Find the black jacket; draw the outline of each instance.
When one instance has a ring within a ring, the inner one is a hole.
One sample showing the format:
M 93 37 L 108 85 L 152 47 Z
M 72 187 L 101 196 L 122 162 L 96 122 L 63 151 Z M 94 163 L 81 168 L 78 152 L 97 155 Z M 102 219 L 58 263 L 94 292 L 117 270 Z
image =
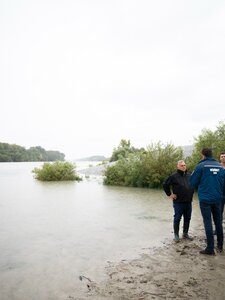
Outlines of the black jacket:
M 169 196 L 173 193 L 177 195 L 177 199 L 172 201 L 179 202 L 191 202 L 193 197 L 194 191 L 195 190 L 191 187 L 189 182 L 190 178 L 190 174 L 186 171 L 184 172 L 180 170 L 176 170 L 178 171 L 176 172 L 171 175 L 165 180 L 163 184 L 163 188 L 168 197 Z

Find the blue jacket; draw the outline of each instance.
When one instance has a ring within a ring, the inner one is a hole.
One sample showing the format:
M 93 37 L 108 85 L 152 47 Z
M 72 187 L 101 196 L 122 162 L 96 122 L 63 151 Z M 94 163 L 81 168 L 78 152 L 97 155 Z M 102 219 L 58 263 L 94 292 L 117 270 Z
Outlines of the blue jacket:
M 199 201 L 210 203 L 217 203 L 222 201 L 223 195 L 225 175 L 225 171 L 220 163 L 214 159 L 210 157 L 208 157 L 199 162 L 192 174 L 191 173 L 190 182 L 191 186 L 198 189 L 198 195 Z

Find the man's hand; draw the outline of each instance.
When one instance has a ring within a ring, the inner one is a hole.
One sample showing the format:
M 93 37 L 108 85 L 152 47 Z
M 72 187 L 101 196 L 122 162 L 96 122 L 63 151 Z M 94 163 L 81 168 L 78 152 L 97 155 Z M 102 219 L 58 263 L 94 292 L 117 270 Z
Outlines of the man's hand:
M 177 195 L 173 193 L 168 197 L 172 200 L 176 200 L 177 199 Z

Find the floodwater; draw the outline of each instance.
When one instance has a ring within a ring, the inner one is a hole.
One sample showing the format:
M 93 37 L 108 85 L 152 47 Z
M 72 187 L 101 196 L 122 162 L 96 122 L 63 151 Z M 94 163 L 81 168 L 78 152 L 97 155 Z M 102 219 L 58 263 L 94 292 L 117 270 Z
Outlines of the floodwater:
M 172 219 L 173 213 L 172 204 L 161 190 L 103 186 L 101 176 L 85 178 L 82 182 L 40 182 L 34 179 L 31 172 L 34 167 L 42 165 L 42 163 L 0 163 L 0 170 L 0 300 L 46 300 L 71 299 L 79 294 L 79 287 L 82 283 L 78 280 L 80 275 L 86 276 L 95 281 L 104 278 L 104 269 L 109 262 L 138 257 L 139 253 L 148 252 L 153 248 L 160 246 L 167 240 L 172 238 Z M 199 224 L 199 211 L 197 201 L 194 201 L 192 228 Z

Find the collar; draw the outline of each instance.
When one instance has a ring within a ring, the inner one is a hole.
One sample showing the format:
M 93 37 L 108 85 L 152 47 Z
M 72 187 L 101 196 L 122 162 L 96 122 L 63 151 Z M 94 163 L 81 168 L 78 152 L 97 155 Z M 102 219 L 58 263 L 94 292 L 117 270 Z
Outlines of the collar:
M 183 176 L 184 175 L 188 172 L 186 171 L 188 170 L 184 171 L 177 169 L 177 173 L 178 173 Z
M 203 159 L 198 163 L 201 163 L 207 161 L 217 161 L 213 158 L 211 157 L 207 157 Z

